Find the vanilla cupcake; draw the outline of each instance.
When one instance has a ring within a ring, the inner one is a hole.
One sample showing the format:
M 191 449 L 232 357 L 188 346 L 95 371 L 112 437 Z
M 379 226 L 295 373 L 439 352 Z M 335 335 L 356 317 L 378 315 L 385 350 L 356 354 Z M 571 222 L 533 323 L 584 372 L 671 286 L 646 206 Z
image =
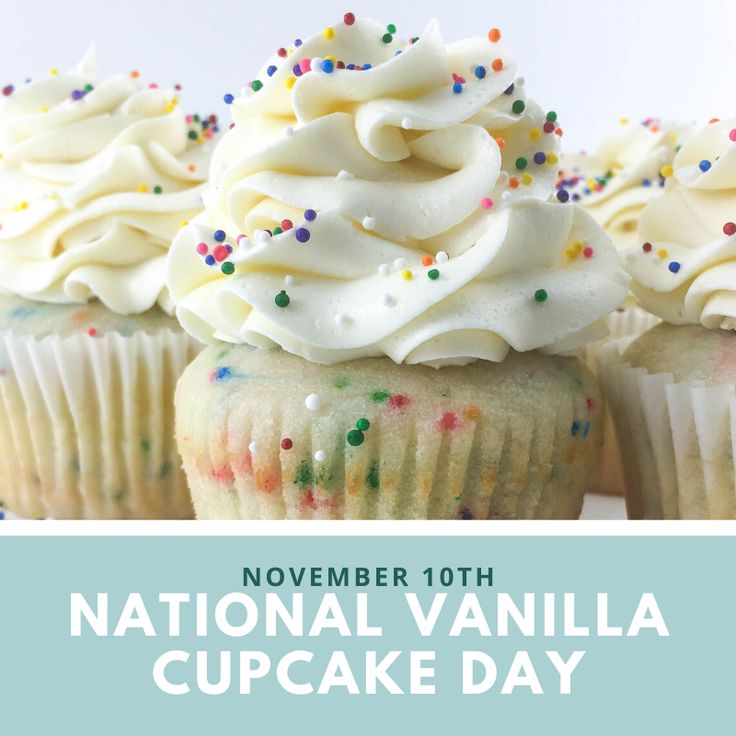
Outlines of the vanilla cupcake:
M 649 118 L 637 125 L 623 118 L 616 131 L 603 140 L 594 154 L 564 154 L 561 159 L 557 196 L 564 200 L 570 198 L 581 205 L 601 224 L 619 251 L 637 244 L 639 219 L 646 204 L 661 192 L 665 179 L 662 175 L 663 168 L 671 164 L 677 150 L 689 130 L 688 125 L 662 124 L 657 118 Z M 620 455 L 610 414 L 606 410 L 603 447 L 591 480 L 591 491 L 620 495 L 624 494 L 624 481 Z M 626 338 L 631 340 L 659 322 L 659 318 L 639 307 L 631 294 L 621 307 L 606 318 L 611 335 L 602 341 Z M 594 355 L 602 344 L 594 344 L 588 351 L 589 364 L 595 365 Z
M 736 209 L 736 119 L 713 122 L 690 137 L 681 147 L 669 171 L 664 195 L 647 204 L 640 221 L 641 244 L 626 253 L 626 265 L 633 277 L 632 288 L 642 306 L 667 322 L 646 332 L 627 349 L 611 347 L 601 358 L 603 376 L 618 428 L 624 454 L 629 512 L 633 518 L 736 518 L 733 448 L 734 388 L 736 381 L 736 246 L 734 216 Z
M 169 256 L 168 283 L 183 327 L 210 345 L 186 371 L 177 388 L 177 437 L 199 518 L 576 518 L 600 437 L 600 401 L 594 380 L 579 358 L 565 357 L 605 333 L 602 318 L 621 303 L 629 285 L 612 244 L 592 218 L 574 206 L 548 203 L 556 181 L 558 146 L 556 116 L 526 99 L 514 63 L 497 32 L 446 46 L 435 22 L 418 38 L 401 42 L 394 29 L 347 14 L 343 22 L 269 60 L 244 95 L 232 101 L 234 124 L 214 152 L 206 211 L 178 234 Z M 575 259 L 564 255 L 576 243 L 585 244 Z
M 13 512 L 25 517 L 92 518 L 188 518 L 193 513 L 173 438 L 173 391 L 177 379 L 198 348 L 170 314 L 173 307 L 164 281 L 167 250 L 179 227 L 202 210 L 201 195 L 209 159 L 207 140 L 214 133 L 212 121 L 184 115 L 178 107 L 178 92 L 140 84 L 137 71 L 98 81 L 90 55 L 72 73 L 55 73 L 18 87 L 6 86 L 0 109 L 0 301 L 0 497 Z

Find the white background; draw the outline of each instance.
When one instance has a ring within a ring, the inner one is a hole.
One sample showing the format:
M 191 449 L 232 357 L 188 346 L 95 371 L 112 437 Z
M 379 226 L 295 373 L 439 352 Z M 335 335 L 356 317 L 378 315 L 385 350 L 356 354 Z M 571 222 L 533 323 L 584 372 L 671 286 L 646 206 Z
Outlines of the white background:
M 182 101 L 187 111 L 226 113 L 222 93 L 238 90 L 255 75 L 262 62 L 280 46 L 339 22 L 347 9 L 386 23 L 396 23 L 400 37 L 420 34 L 428 18 L 437 17 L 447 41 L 486 33 L 489 27 L 499 27 L 525 78 L 529 95 L 547 109 L 557 109 L 565 134 L 564 144 L 567 149 L 591 148 L 625 116 L 635 121 L 654 115 L 667 120 L 702 121 L 736 112 L 736 0 L 617 0 L 605 3 L 594 0 L 508 0 L 504 3 L 454 0 L 407 3 L 385 0 L 368 2 L 269 0 L 250 2 L 234 0 L 65 0 L 3 0 L 0 54 L 0 84 L 15 83 L 46 73 L 53 65 L 63 70 L 74 65 L 92 41 L 97 45 L 100 74 L 139 69 L 144 79 L 170 85 L 179 82 L 186 88 Z

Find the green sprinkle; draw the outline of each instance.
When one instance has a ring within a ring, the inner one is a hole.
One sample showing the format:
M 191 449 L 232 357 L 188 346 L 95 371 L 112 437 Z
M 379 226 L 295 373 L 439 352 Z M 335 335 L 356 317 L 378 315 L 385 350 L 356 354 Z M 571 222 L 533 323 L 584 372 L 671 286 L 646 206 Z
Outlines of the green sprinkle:
M 283 231 L 281 227 L 277 226 L 273 229 L 272 234 L 274 236 L 282 233 Z
M 289 306 L 290 302 L 290 298 L 286 292 L 282 290 L 280 293 L 275 296 L 274 301 L 277 306 L 281 308 L 285 308 Z
M 350 382 L 348 378 L 343 376 L 335 380 L 334 386 L 339 389 L 343 389 L 347 387 Z
M 362 431 L 356 429 L 348 432 L 347 437 L 347 442 L 352 446 L 357 446 L 361 445 L 364 441 L 364 435 Z
M 534 299 L 540 303 L 545 302 L 548 298 L 548 294 L 546 290 L 542 289 L 538 289 L 534 294 Z
M 516 114 L 520 114 L 524 112 L 526 106 L 524 100 L 515 100 L 512 105 L 512 112 Z
M 440 273 L 438 269 L 430 269 L 427 274 L 428 278 L 431 280 L 437 280 L 439 277 Z
M 375 490 L 380 487 L 380 481 L 379 466 L 378 461 L 374 460 L 371 465 L 368 473 L 365 480 L 367 485 L 370 489 Z
M 234 273 L 235 267 L 233 263 L 229 262 L 224 262 L 221 267 L 222 273 L 226 275 L 230 275 Z
M 142 451 L 145 452 L 149 452 L 151 449 L 151 443 L 149 439 L 145 438 L 141 440 L 140 446 Z
M 523 157 L 519 157 L 518 159 L 517 157 L 515 164 L 517 169 L 522 170 L 526 168 L 528 164 L 528 160 L 527 159 Z
M 370 428 L 370 423 L 368 419 L 364 418 L 357 419 L 356 425 L 357 429 L 362 431 L 366 431 Z
M 154 185 L 153 192 L 156 194 L 161 194 L 163 190 L 161 186 L 160 185 L 156 185 L 155 187 Z
M 382 36 L 382 40 L 385 44 L 389 44 L 393 41 L 393 37 L 392 34 L 387 32 Z
M 85 85 L 84 89 L 85 93 L 90 93 L 94 89 L 93 85 L 88 83 L 88 84 Z
M 371 400 L 375 403 L 382 403 L 386 401 L 391 395 L 388 391 L 383 390 L 379 390 L 371 393 Z
M 193 116 L 193 120 L 198 123 L 199 123 L 201 119 L 199 114 L 194 114 Z
M 188 138 L 191 140 L 197 140 L 198 138 L 198 133 L 194 130 L 190 130 L 188 133 Z
M 395 34 L 397 30 L 396 25 L 391 23 L 387 25 L 387 31 L 392 34 Z
M 557 113 L 554 111 L 549 111 L 546 115 L 546 120 L 552 122 L 556 122 L 557 118 Z
M 297 469 L 293 483 L 303 489 L 310 487 L 314 484 L 314 476 L 312 468 L 312 464 L 310 459 L 304 459 Z
M 256 92 L 260 90 L 263 86 L 263 83 L 259 80 L 254 80 L 251 84 L 251 88 Z

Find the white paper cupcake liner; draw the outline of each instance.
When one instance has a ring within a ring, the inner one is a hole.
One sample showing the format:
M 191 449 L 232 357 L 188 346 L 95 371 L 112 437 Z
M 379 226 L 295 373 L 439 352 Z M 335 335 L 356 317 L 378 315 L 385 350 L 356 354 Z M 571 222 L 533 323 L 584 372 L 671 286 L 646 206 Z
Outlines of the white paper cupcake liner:
M 607 406 L 604 410 L 603 442 L 600 455 L 591 475 L 590 488 L 592 492 L 613 495 L 625 495 L 624 477 L 619 447 L 610 411 Z M 589 346 L 586 352 L 586 360 L 593 371 L 597 371 L 597 364 L 596 354 L 602 347 L 615 341 L 624 341 L 627 345 L 647 330 L 659 323 L 661 319 L 633 304 L 613 313 L 605 319 L 610 332 L 609 336 Z
M 624 339 L 604 345 L 597 353 L 599 371 L 616 425 L 623 463 L 627 489 L 626 498 L 629 517 L 635 519 L 736 519 L 736 469 L 734 462 L 736 435 L 736 389 L 733 383 L 706 387 L 702 381 L 676 382 L 670 373 L 650 374 L 644 369 L 631 367 L 621 356 L 631 340 Z
M 153 335 L 140 331 L 125 337 L 113 331 L 96 338 L 83 333 L 66 336 L 50 335 L 40 339 L 4 331 L 0 333 L 0 495 L 7 508 L 25 517 L 86 518 L 191 518 L 193 512 L 174 437 L 173 395 L 177 379 L 200 348 L 186 334 L 165 329 Z

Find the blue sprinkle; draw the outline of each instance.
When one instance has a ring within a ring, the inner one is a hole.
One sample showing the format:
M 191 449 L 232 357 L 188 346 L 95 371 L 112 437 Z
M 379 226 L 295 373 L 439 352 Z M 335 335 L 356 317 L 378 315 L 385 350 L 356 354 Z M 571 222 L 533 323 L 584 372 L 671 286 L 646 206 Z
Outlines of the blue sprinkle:
M 681 265 L 679 262 L 674 261 L 670 263 L 669 262 L 668 268 L 670 272 L 675 273 L 679 272 Z
M 476 66 L 474 71 L 475 75 L 478 79 L 483 79 L 486 75 L 486 70 L 484 66 L 478 65 L 480 66 Z
M 300 64 L 299 65 L 298 63 L 294 65 L 292 70 L 295 76 L 298 77 L 302 76 L 303 72 L 302 72 Z
M 332 73 L 334 70 L 334 64 L 331 59 L 326 59 L 322 61 L 321 66 L 322 71 L 326 73 Z
M 299 47 L 302 45 L 302 40 L 298 38 L 294 40 L 294 46 L 298 48 Z
M 228 253 L 232 253 L 233 251 L 233 246 L 230 244 L 225 244 L 225 247 Z
M 233 103 L 234 99 L 234 96 L 230 93 L 226 93 L 223 98 L 225 103 L 229 105 Z
M 231 368 L 223 366 L 219 368 L 212 374 L 215 381 L 225 380 L 233 376 Z
M 226 235 L 225 231 L 219 229 L 214 232 L 213 236 L 214 238 L 217 242 L 221 242 L 225 240 Z
M 587 438 L 589 431 L 591 427 L 591 422 L 589 421 L 584 424 L 583 428 L 582 435 L 583 438 Z
M 708 171 L 711 167 L 711 162 L 707 160 L 701 160 L 699 164 L 699 167 L 702 172 L 704 172 Z
M 346 65 L 346 69 L 350 70 L 354 70 L 355 68 L 355 64 L 351 63 Z
M 504 90 L 504 94 L 509 95 L 513 94 L 513 93 L 515 89 L 515 85 L 512 83 L 509 87 Z
M 572 436 L 577 436 L 577 435 L 580 430 L 580 423 L 577 421 L 573 421 L 572 424 L 571 428 L 571 432 Z
M 0 521 L 4 520 L 5 519 L 5 515 L 2 509 L 0 509 Z
M 650 179 L 646 179 L 642 180 L 642 186 L 647 187 L 648 187 L 652 184 L 651 183 Z
M 274 75 L 278 68 L 274 65 L 270 65 L 267 69 L 267 73 L 269 77 Z
M 570 196 L 568 192 L 563 189 L 559 189 L 556 195 L 556 196 L 559 202 L 564 203 L 568 201 Z
M 463 90 L 462 84 L 458 83 L 454 83 L 452 89 L 453 93 L 458 94 L 460 94 Z
M 209 254 L 204 259 L 205 264 L 209 266 L 213 266 L 215 263 L 215 259 L 213 255 Z
M 372 69 L 372 65 L 370 64 L 364 64 L 362 68 L 364 69 L 362 70 L 367 70 Z

